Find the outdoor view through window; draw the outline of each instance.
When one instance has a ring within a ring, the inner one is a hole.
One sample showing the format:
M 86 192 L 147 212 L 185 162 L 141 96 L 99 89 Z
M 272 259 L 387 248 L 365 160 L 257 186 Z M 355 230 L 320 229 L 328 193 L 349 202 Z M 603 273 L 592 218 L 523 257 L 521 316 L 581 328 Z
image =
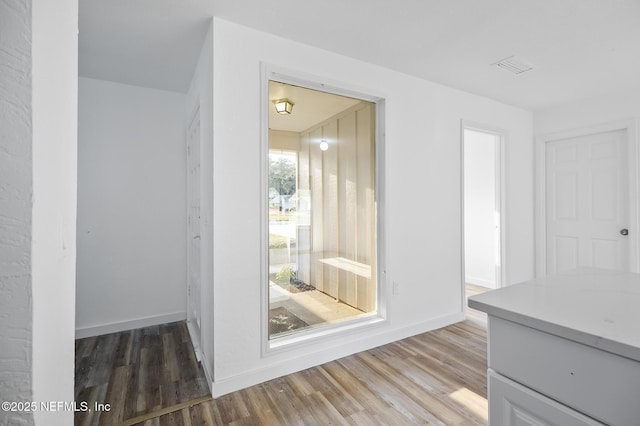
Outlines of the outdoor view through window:
M 375 312 L 377 307 L 376 258 L 375 141 L 375 103 L 304 88 L 274 81 L 269 81 L 269 172 L 268 180 L 269 338 L 273 339 L 330 324 L 334 324 Z M 291 105 L 279 105 L 281 112 L 276 111 L 277 101 L 285 100 Z

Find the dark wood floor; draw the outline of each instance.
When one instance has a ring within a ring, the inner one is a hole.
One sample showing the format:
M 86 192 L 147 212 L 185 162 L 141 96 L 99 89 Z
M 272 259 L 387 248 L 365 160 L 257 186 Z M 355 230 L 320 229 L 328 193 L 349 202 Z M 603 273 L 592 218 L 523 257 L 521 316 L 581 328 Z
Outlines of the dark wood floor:
M 457 324 L 366 351 L 236 392 L 141 423 L 145 426 L 164 425 L 401 425 L 415 424 L 458 425 L 487 425 L 486 352 L 486 328 L 476 321 L 467 321 Z
M 76 340 L 75 349 L 75 400 L 79 403 L 85 401 L 92 409 L 96 402 L 110 404 L 111 411 L 76 411 L 75 416 L 75 425 L 111 425 L 182 402 L 210 394 L 201 365 L 197 362 L 185 321 L 106 335 Z

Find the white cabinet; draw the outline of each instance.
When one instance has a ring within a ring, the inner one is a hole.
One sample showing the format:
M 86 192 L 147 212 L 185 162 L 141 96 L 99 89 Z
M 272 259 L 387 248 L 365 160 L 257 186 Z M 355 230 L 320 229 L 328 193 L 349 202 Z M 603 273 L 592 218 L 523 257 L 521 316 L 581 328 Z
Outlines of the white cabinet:
M 491 426 L 518 425 L 581 425 L 640 426 L 640 288 L 640 274 L 587 268 L 577 270 L 509 286 L 469 298 L 469 307 L 488 313 L 489 420 Z
M 489 316 L 488 328 L 489 392 L 490 426 L 523 425 L 591 425 L 640 426 L 640 362 L 494 316 Z
M 489 370 L 488 375 L 489 397 L 489 419 L 492 426 L 601 426 L 604 425 L 582 414 L 494 372 Z

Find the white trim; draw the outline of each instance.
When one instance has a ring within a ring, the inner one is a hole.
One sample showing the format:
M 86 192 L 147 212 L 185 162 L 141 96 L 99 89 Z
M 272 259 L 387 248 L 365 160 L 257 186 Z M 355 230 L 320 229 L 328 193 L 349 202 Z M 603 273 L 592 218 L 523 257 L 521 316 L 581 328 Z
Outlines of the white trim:
M 186 158 L 186 168 L 187 172 L 186 179 L 186 208 L 187 212 L 186 217 L 187 260 L 186 289 L 187 301 L 186 306 L 189 331 L 194 348 L 198 348 L 196 351 L 196 355 L 200 361 L 199 355 L 202 339 L 202 334 L 201 329 L 203 306 L 202 289 L 202 278 L 204 275 L 204 262 L 202 262 L 202 238 L 204 228 L 202 222 L 199 222 L 200 226 L 199 232 L 200 236 L 200 259 L 198 259 L 198 265 L 200 281 L 200 293 L 199 298 L 201 306 L 199 310 L 200 318 L 200 324 L 197 323 L 198 318 L 194 315 L 190 292 L 191 288 L 191 262 L 193 254 L 192 246 L 191 225 L 189 222 L 191 211 L 192 186 L 190 181 L 189 166 L 190 161 L 188 152 L 190 144 L 190 134 L 191 127 L 195 120 L 201 121 L 200 97 L 198 93 L 195 104 L 192 109 L 186 129 L 186 138 L 185 142 Z M 200 139 L 197 144 L 199 150 L 198 155 L 198 161 L 200 162 L 199 191 L 200 209 L 202 218 L 203 185 L 202 168 L 203 149 L 201 129 L 201 124 L 198 132 Z M 196 321 L 195 326 L 192 321 Z
M 269 267 L 268 250 L 269 239 L 268 235 L 269 229 L 268 209 L 263 207 L 268 205 L 268 187 L 267 182 L 269 170 L 268 160 L 269 154 L 269 121 L 268 112 L 269 84 L 270 66 L 261 61 L 260 66 L 261 70 L 260 93 L 261 104 L 260 113 L 260 128 L 261 134 L 259 163 L 261 168 L 259 181 L 261 206 L 260 213 L 260 295 L 260 322 L 261 356 L 263 357 L 268 353 L 269 347 L 269 332 L 268 328 L 269 318 L 269 283 L 268 271 Z M 217 383 L 217 381 L 213 383 L 212 392 L 212 396 Z
M 267 63 L 261 61 L 262 77 L 267 80 L 264 81 L 267 98 L 268 96 L 268 81 L 273 80 L 288 84 L 338 95 L 350 97 L 375 103 L 386 98 L 385 94 L 368 87 L 361 87 L 339 81 L 297 70 L 290 69 Z M 263 103 L 264 110 L 268 112 L 268 105 Z
M 629 208 L 629 250 L 630 260 L 629 264 L 630 272 L 640 272 L 640 228 L 638 182 L 639 165 L 640 165 L 638 145 L 638 118 L 621 121 L 537 136 L 535 144 L 535 243 L 535 268 L 537 277 L 546 276 L 546 144 L 555 141 L 600 133 L 626 130 L 628 146 Z
M 280 353 L 281 350 L 288 350 L 302 346 L 308 343 L 317 343 L 324 340 L 330 342 L 335 336 L 342 337 L 346 334 L 352 334 L 356 336 L 366 328 L 368 330 L 372 327 L 379 327 L 385 323 L 384 319 L 375 313 L 364 314 L 362 318 L 359 317 L 334 324 L 327 324 L 321 325 L 316 329 L 311 327 L 303 333 L 299 333 L 277 339 L 270 343 L 269 351 L 266 355 L 271 356 Z
M 212 394 L 214 398 L 286 375 L 322 364 L 346 356 L 419 334 L 441 328 L 465 320 L 465 315 L 459 312 L 427 321 L 414 324 L 398 329 L 386 331 L 377 335 L 359 339 L 355 336 L 349 343 L 335 346 L 328 345 L 325 349 L 316 352 L 307 356 L 294 359 L 287 359 L 256 369 L 221 379 L 217 379 L 212 388 Z
M 174 322 L 186 320 L 186 311 L 177 312 L 129 320 L 104 324 L 100 325 L 81 328 L 77 328 L 75 332 L 75 338 L 77 339 L 96 336 L 113 333 L 131 330 L 146 327 Z
M 465 245 L 464 204 L 465 189 L 464 184 L 464 130 L 472 130 L 497 136 L 495 151 L 496 159 L 495 165 L 496 203 L 496 208 L 500 213 L 498 234 L 499 233 L 498 265 L 496 265 L 496 282 L 491 285 L 492 288 L 500 288 L 504 286 L 506 282 L 506 272 L 507 268 L 506 259 L 507 248 L 506 247 L 506 208 L 507 204 L 506 199 L 506 167 L 505 160 L 506 156 L 505 152 L 506 142 L 508 135 L 505 130 L 488 125 L 478 123 L 468 120 L 461 120 L 460 143 L 460 185 L 461 191 L 460 196 L 461 210 L 461 262 L 462 312 L 466 311 L 466 290 L 465 285 L 467 280 L 465 266 Z
M 377 254 L 376 264 L 377 268 L 377 302 L 375 318 L 357 319 L 318 330 L 310 330 L 309 335 L 301 339 L 291 339 L 292 345 L 273 345 L 269 339 L 268 324 L 269 303 L 268 284 L 268 233 L 269 228 L 267 208 L 260 209 L 260 237 L 261 251 L 260 255 L 261 311 L 261 357 L 267 357 L 275 351 L 291 350 L 305 344 L 311 344 L 323 338 L 333 337 L 338 338 L 344 333 L 370 326 L 375 323 L 384 322 L 388 319 L 387 299 L 390 292 L 387 285 L 386 235 L 385 208 L 386 177 L 385 172 L 385 96 L 373 89 L 357 87 L 300 71 L 282 68 L 262 61 L 261 66 L 260 98 L 267 101 L 269 93 L 269 81 L 272 80 L 342 96 L 346 96 L 374 103 L 376 107 L 375 124 L 375 169 L 376 186 L 375 190 L 377 238 L 376 244 Z M 268 102 L 261 102 L 260 117 L 261 128 L 260 161 L 261 173 L 260 186 L 261 202 L 264 207 L 268 204 L 268 189 L 266 183 L 268 172 L 269 133 Z

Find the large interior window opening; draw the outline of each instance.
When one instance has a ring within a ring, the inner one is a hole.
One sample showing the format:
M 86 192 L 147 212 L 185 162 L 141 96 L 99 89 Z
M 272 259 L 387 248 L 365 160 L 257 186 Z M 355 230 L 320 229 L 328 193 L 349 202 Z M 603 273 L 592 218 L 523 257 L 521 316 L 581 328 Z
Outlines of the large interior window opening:
M 276 338 L 361 317 L 377 311 L 376 180 L 375 103 L 273 81 L 269 81 L 269 142 L 268 213 L 269 339 Z M 275 106 L 278 100 L 286 100 L 287 104 Z

